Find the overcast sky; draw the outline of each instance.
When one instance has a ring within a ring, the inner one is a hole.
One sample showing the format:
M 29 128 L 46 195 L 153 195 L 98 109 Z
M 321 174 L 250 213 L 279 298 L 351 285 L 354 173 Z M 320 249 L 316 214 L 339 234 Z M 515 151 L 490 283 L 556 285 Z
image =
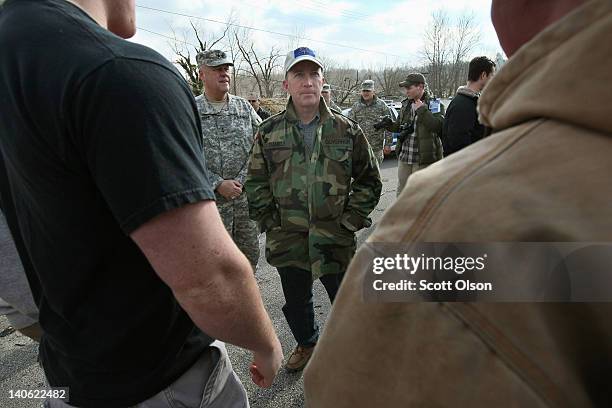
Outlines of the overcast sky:
M 232 10 L 241 25 L 276 33 L 252 30 L 250 34 L 260 52 L 267 52 L 273 44 L 284 51 L 295 44 L 296 32 L 303 38 L 299 44 L 309 46 L 323 56 L 355 68 L 364 68 L 400 64 L 419 65 L 422 61 L 418 54 L 423 45 L 423 34 L 433 10 L 445 9 L 451 18 L 466 12 L 473 12 L 481 31 L 481 43 L 471 56 L 486 55 L 493 57 L 499 52 L 503 54 L 490 20 L 490 0 L 406 0 L 402 1 L 382 0 L 337 1 L 315 0 L 292 1 L 282 0 L 136 0 L 136 11 L 138 34 L 131 40 L 151 47 L 170 59 L 174 59 L 174 54 L 170 45 L 171 41 L 161 35 L 172 37 L 176 35 L 187 42 L 195 43 L 190 26 L 190 18 L 168 12 L 192 16 L 191 20 L 204 32 L 204 39 L 222 32 L 224 25 L 209 20 L 226 21 Z

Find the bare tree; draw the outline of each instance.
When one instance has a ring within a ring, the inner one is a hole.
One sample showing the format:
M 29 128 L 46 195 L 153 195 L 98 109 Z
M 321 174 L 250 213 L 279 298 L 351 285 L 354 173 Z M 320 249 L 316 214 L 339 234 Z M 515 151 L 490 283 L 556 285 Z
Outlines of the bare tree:
M 429 86 L 435 95 L 442 95 L 445 88 L 444 67 L 448 62 L 451 51 L 451 33 L 448 15 L 444 10 L 437 10 L 432 13 L 431 20 L 432 20 L 426 29 L 424 35 L 424 47 L 422 52 L 429 67 Z
M 194 23 L 190 19 L 190 25 L 193 31 L 197 44 L 191 44 L 179 39 L 174 32 L 175 41 L 172 45 L 173 50 L 177 57 L 175 62 L 184 72 L 194 95 L 198 95 L 202 93 L 203 89 L 203 85 L 199 77 L 199 71 L 197 65 L 196 56 L 199 52 L 208 50 L 212 48 L 223 40 L 227 34 L 229 28 L 229 24 L 220 36 L 203 41 L 202 39 L 204 32 L 199 30 Z
M 305 31 L 305 26 L 301 25 L 294 26 L 293 35 L 288 39 L 287 46 L 287 50 L 292 50 L 297 48 L 303 45 L 306 29 Z
M 249 73 L 255 81 L 259 90 L 260 95 L 264 95 L 269 98 L 273 97 L 278 81 L 274 76 L 278 69 L 281 68 L 280 59 L 282 55 L 276 47 L 272 46 L 268 54 L 262 57 L 257 52 L 252 41 L 247 43 L 243 42 L 236 35 L 236 43 L 247 68 L 243 70 Z
M 466 60 L 471 52 L 480 41 L 480 31 L 476 23 L 476 19 L 474 13 L 465 13 L 458 18 L 457 23 L 452 30 L 453 43 L 452 54 L 452 60 L 451 65 L 449 94 L 452 95 L 460 84 L 464 82 L 467 77 L 466 73 L 468 64 Z
M 381 69 L 374 71 L 373 74 L 375 79 L 382 89 L 381 90 L 383 95 L 390 96 L 394 96 L 399 94 L 398 89 L 399 91 L 398 85 L 404 78 L 406 74 L 406 70 L 401 67 L 392 67 L 386 66 Z
M 238 44 L 241 42 L 246 42 L 248 37 L 248 30 L 239 26 L 239 21 L 240 22 L 235 9 L 232 9 L 226 21 L 226 26 L 228 34 L 226 38 L 225 44 L 227 47 L 230 58 L 233 61 L 234 65 L 231 75 L 232 75 L 232 88 L 231 93 L 237 96 L 239 87 L 239 77 L 238 73 L 241 69 L 243 61 L 241 53 Z
M 326 82 L 330 84 L 332 95 L 338 105 L 342 105 L 350 102 L 354 96 L 358 94 L 358 89 L 361 83 L 359 71 L 348 67 L 343 67 L 337 68 L 334 66 L 329 66 L 326 70 L 325 76 Z
M 424 46 L 422 51 L 429 75 L 429 85 L 435 96 L 443 96 L 452 95 L 460 84 L 466 79 L 467 59 L 474 48 L 478 45 L 480 38 L 480 31 L 476 23 L 475 15 L 467 12 L 458 17 L 456 21 L 451 21 L 444 10 L 439 10 L 432 13 L 431 21 L 424 35 Z

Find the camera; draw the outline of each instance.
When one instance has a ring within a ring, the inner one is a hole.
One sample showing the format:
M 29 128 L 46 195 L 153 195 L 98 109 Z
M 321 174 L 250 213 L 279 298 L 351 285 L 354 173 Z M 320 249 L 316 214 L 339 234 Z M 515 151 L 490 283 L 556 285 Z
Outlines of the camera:
M 413 133 L 414 133 L 414 121 L 410 121 L 410 122 L 400 125 L 400 132 L 398 136 L 398 139 L 399 143 L 403 143 L 407 138 L 409 136 Z
M 393 124 L 393 121 L 389 115 L 382 117 L 380 121 L 376 123 L 372 124 L 375 130 L 379 130 L 383 128 L 387 128 Z

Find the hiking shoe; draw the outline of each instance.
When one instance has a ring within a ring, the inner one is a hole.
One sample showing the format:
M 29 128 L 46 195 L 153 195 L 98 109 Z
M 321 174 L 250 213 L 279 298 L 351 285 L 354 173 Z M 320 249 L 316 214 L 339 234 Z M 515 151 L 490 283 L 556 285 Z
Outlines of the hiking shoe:
M 298 345 L 289 357 L 285 366 L 285 367 L 288 372 L 292 372 L 301 371 L 305 367 L 309 360 L 314 350 L 315 346 L 309 347 L 304 347 Z

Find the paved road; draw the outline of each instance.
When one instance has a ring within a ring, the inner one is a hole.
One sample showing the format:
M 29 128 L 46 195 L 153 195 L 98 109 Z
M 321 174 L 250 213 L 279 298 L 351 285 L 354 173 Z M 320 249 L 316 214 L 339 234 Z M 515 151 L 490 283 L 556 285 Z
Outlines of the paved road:
M 41 370 L 36 363 L 37 347 L 35 343 L 17 333 L 0 338 L 0 408 L 28 408 L 40 406 L 40 402 L 33 400 L 10 400 L 8 390 L 38 388 L 43 386 L 44 378 Z M 302 373 L 290 374 L 281 370 L 273 387 L 269 389 L 261 389 L 252 384 L 248 372 L 250 361 L 250 353 L 236 347 L 228 346 L 229 353 L 234 368 L 245 385 L 253 408 L 293 408 L 304 407 Z M 296 345 L 281 310 L 284 300 L 279 278 L 274 268 L 268 265 L 262 257 L 256 274 L 265 304 L 279 335 L 286 357 Z M 383 164 L 381 171 L 383 179 L 383 193 L 380 201 L 372 216 L 374 223 L 372 227 L 359 233 L 358 244 L 362 243 L 373 230 L 385 209 L 394 201 L 397 183 L 396 171 L 397 163 L 394 159 L 387 159 Z M 320 325 L 322 326 L 329 312 L 330 304 L 323 287 L 318 280 L 315 284 L 315 308 Z M 0 317 L 0 333 L 9 326 L 4 317 Z M 260 243 L 264 255 L 263 238 Z

